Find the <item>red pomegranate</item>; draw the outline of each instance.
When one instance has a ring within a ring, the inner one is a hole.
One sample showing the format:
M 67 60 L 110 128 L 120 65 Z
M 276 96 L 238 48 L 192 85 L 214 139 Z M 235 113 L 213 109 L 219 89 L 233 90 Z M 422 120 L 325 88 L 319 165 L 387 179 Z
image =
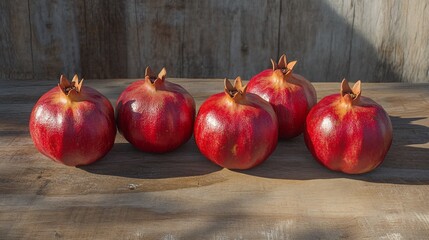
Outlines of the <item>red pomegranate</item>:
M 79 82 L 77 74 L 70 83 L 66 77 L 62 75 L 58 87 L 55 87 L 40 97 L 33 109 L 30 117 L 29 128 L 32 139 L 37 149 L 42 153 L 55 161 L 70 166 L 86 165 L 98 160 L 107 154 L 113 146 L 116 133 L 116 129 L 113 108 L 109 100 L 97 91 L 90 87 L 82 86 L 83 80 Z
M 152 73 L 151 69 L 147 66 L 144 80 L 135 81 L 124 90 L 117 101 L 116 110 L 116 119 L 119 132 L 135 147 L 143 151 L 161 153 L 171 151 L 177 148 L 189 140 L 192 134 L 195 115 L 195 103 L 193 97 L 181 86 L 165 80 L 166 76 L 166 70 L 164 67 L 157 77 Z
M 255 94 L 250 93 L 246 93 L 246 87 L 242 85 L 241 77 L 236 77 L 234 86 L 225 78 L 225 92 L 219 93 L 211 96 L 202 104 L 198 112 L 195 124 L 194 133 L 196 143 L 202 154 L 215 163 L 223 167 L 231 169 L 248 169 L 256 166 L 266 160 L 274 150 L 277 144 L 278 134 L 278 125 L 276 116 L 274 111 L 270 104 Z
M 257 94 L 272 105 L 278 118 L 279 128 L 279 138 L 284 139 L 289 139 L 299 135 L 304 131 L 305 120 L 308 113 L 312 107 L 317 102 L 316 91 L 310 82 L 300 75 L 293 73 L 293 69 L 297 61 L 293 61 L 287 64 L 286 56 L 282 55 L 277 65 L 272 59 L 272 69 L 267 69 L 252 77 L 248 85 L 247 90 L 248 92 Z
M 388 115 L 381 106 L 369 98 L 361 96 L 361 81 L 356 82 L 352 89 L 349 87 L 348 82 L 344 79 L 341 85 L 341 93 L 328 96 L 322 99 L 309 113 L 306 120 L 305 141 L 308 148 L 316 159 L 323 165 L 332 170 L 352 174 L 366 173 L 374 169 L 382 163 L 390 147 L 392 140 L 392 127 L 390 119 Z

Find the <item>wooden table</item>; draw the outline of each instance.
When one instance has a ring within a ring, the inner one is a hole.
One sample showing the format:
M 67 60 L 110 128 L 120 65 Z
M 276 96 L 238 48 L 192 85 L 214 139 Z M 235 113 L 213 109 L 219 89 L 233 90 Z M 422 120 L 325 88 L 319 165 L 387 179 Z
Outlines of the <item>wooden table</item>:
M 56 81 L 1 81 L 0 89 L 0 239 L 226 239 L 402 239 L 428 239 L 429 233 L 429 84 L 412 85 L 397 83 L 363 83 L 363 95 L 370 97 L 382 105 L 390 115 L 394 130 L 393 144 L 382 166 L 369 174 L 354 176 L 329 171 L 316 162 L 306 149 L 302 136 L 290 141 L 280 141 L 276 150 L 267 161 L 258 167 L 247 171 L 233 171 L 217 167 L 201 155 L 192 139 L 178 150 L 167 154 L 150 154 L 137 151 L 118 134 L 114 148 L 104 159 L 90 166 L 75 168 L 56 164 L 42 155 L 34 148 L 28 132 L 28 121 L 30 112 L 34 104 L 43 93 L 56 85 Z M 222 79 L 170 79 L 186 88 L 195 98 L 198 106 L 210 95 L 223 90 Z M 86 80 L 85 84 L 94 87 L 104 94 L 114 103 L 122 90 L 134 80 L 131 79 Z M 319 98 L 339 91 L 339 83 L 315 83 Z

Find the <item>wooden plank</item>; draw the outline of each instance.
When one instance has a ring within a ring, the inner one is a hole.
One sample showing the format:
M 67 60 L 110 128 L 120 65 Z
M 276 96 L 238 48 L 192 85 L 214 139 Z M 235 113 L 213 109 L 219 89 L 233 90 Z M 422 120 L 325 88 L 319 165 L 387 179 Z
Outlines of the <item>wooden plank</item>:
M 145 67 L 141 65 L 140 52 L 140 43 L 138 33 L 138 27 L 139 25 L 137 21 L 137 16 L 136 1 L 125 1 L 125 23 L 123 27 L 125 27 L 126 37 L 126 50 L 127 58 L 126 60 L 127 64 L 127 68 L 126 77 L 131 78 L 140 78 L 144 76 L 144 71 Z
M 386 79 L 393 81 L 400 81 L 400 73 L 404 59 L 402 50 L 397 48 L 399 42 L 395 40 L 396 31 L 403 32 L 403 25 L 398 22 L 402 9 L 392 1 L 380 2 L 382 1 L 355 1 L 354 37 L 352 42 L 351 59 L 351 74 L 352 78 L 378 82 L 386 81 Z M 398 57 L 395 61 L 392 57 Z M 389 21 L 394 21 L 391 25 Z
M 399 1 L 391 0 L 389 1 L 356 1 L 356 16 L 354 22 L 355 33 L 352 45 L 351 65 L 354 66 L 350 74 L 355 78 L 360 78 L 378 82 L 391 81 L 427 82 L 429 78 L 429 46 L 426 41 L 429 37 L 429 25 L 428 21 L 421 21 L 429 15 L 429 1 Z
M 166 67 L 168 76 L 173 77 L 182 77 L 182 71 L 183 45 L 187 44 L 184 40 L 184 13 L 185 1 L 181 0 L 144 1 L 140 0 L 136 1 L 137 27 L 139 47 L 139 69 L 141 77 L 143 77 L 146 66 L 150 66 L 156 72 L 160 71 L 162 67 Z
M 429 21 L 425 20 L 429 14 L 429 1 L 410 0 L 405 2 L 407 3 L 407 11 L 404 11 L 398 24 L 403 24 L 405 30 L 403 34 L 396 34 L 400 37 L 399 41 L 404 52 L 404 60 L 402 68 L 402 81 L 420 83 L 429 81 L 429 46 L 428 42 L 429 36 Z
M 127 40 L 128 36 L 125 24 L 127 21 L 126 13 L 129 8 L 127 4 L 134 4 L 129 1 L 117 1 L 111 0 L 107 1 L 99 0 L 85 0 L 86 43 L 83 47 L 82 54 L 82 68 L 84 73 L 87 78 L 118 78 L 127 76 L 128 69 Z
M 29 113 L 38 97 L 56 84 L 51 81 L 10 81 L 2 80 L 0 87 L 0 237 L 7 239 L 208 239 L 425 239 L 429 230 L 429 169 L 428 157 L 429 149 L 429 84 L 377 83 L 363 83 L 363 95 L 372 98 L 384 107 L 391 117 L 394 130 L 394 141 L 382 167 L 368 174 L 358 175 L 346 175 L 329 171 L 314 161 L 305 146 L 302 136 L 289 141 L 281 141 L 269 159 L 258 167 L 247 171 L 232 171 L 219 168 L 203 157 L 192 139 L 176 151 L 165 154 L 148 154 L 136 150 L 118 134 L 114 147 L 104 159 L 90 166 L 74 168 L 56 164 L 36 151 L 32 143 L 27 128 Z M 222 79 L 170 79 L 186 88 L 194 96 L 198 107 L 210 95 L 222 91 Z M 85 84 L 94 87 L 114 102 L 124 88 L 136 79 L 104 79 L 100 80 L 86 80 Z M 338 92 L 338 83 L 315 83 L 319 98 Z
M 234 78 L 240 75 L 243 79 L 248 79 L 257 73 L 269 67 L 270 58 L 278 58 L 278 41 L 280 5 L 280 1 L 275 0 L 269 1 L 248 1 L 244 4 L 239 1 L 198 1 L 186 3 L 185 26 L 183 56 L 183 77 L 201 77 Z
M 294 1 L 282 2 L 281 21 L 280 25 L 279 54 L 286 53 L 289 60 L 297 60 L 296 71 L 311 81 L 337 81 L 349 75 L 349 66 L 350 44 L 352 38 L 353 29 L 348 23 L 353 21 L 353 16 L 354 6 L 351 1 L 331 0 L 327 1 L 308 0 L 304 1 Z
M 424 20 L 429 13 L 429 1 L 411 0 L 364 1 L 348 0 L 344 1 L 336 0 L 319 1 L 311 0 L 283 2 L 279 0 L 261 1 L 254 0 L 245 2 L 224 0 L 220 1 L 188 2 L 182 0 L 142 1 L 112 1 L 90 0 L 64 1 L 46 0 L 38 1 L 32 0 L 15 2 L 6 0 L 0 2 L 0 77 L 11 79 L 56 79 L 61 72 L 69 76 L 77 72 L 87 78 L 143 77 L 145 66 L 150 65 L 156 71 L 166 66 L 170 77 L 224 77 L 235 78 L 238 74 L 247 79 L 269 66 L 269 59 L 286 53 L 290 59 L 298 59 L 297 71 L 312 81 L 336 81 L 344 77 L 354 80 L 359 79 L 368 82 L 400 81 L 409 82 L 429 82 L 429 46 L 427 42 L 429 35 L 429 22 Z
M 31 32 L 32 40 L 31 42 L 34 67 L 34 77 L 38 79 L 57 79 L 61 73 L 71 76 L 76 73 L 82 74 L 80 50 L 81 44 L 80 28 L 84 27 L 84 18 L 82 10 L 83 8 L 83 0 L 75 1 L 60 1 L 46 0 L 38 1 L 30 0 L 29 5 L 30 10 Z
M 31 84 L 20 81 L 10 83 L 6 80 L 0 82 L 0 234 L 5 239 L 181 239 L 340 239 L 425 239 L 429 230 L 429 164 L 427 160 L 429 149 L 429 107 L 428 84 L 409 85 L 397 83 L 363 84 L 363 95 L 370 97 L 382 105 L 391 116 L 394 129 L 394 141 L 385 161 L 381 167 L 368 174 L 353 176 L 328 171 L 314 161 L 305 146 L 302 136 L 290 141 L 281 141 L 269 159 L 258 167 L 247 171 L 232 171 L 220 168 L 211 163 L 201 155 L 192 139 L 176 151 L 165 154 L 148 154 L 136 150 L 119 135 L 111 152 L 101 161 L 86 167 L 73 168 L 54 163 L 36 151 L 30 139 L 27 126 L 29 113 L 38 97 L 55 85 L 50 81 L 36 81 Z M 169 79 L 185 88 L 194 96 L 198 107 L 209 96 L 222 90 L 222 79 Z M 136 79 L 112 79 L 108 80 L 86 80 L 85 84 L 94 87 L 114 102 L 124 88 Z M 339 83 L 314 83 L 320 98 L 338 91 Z
M 31 29 L 29 17 L 29 10 L 28 1 L 21 1 L 5 0 L 0 2 L 0 78 L 5 79 L 33 79 L 33 65 L 31 45 Z

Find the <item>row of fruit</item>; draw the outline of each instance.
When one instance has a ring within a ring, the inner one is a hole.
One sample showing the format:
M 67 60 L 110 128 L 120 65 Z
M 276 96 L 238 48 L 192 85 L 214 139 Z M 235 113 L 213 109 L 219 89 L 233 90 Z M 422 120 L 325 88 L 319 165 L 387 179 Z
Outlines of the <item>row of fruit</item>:
M 40 98 L 32 110 L 29 126 L 31 136 L 36 147 L 41 153 L 58 162 L 71 166 L 90 164 L 100 159 L 110 151 L 114 143 L 117 129 L 133 146 L 143 151 L 161 153 L 174 150 L 189 140 L 193 133 L 197 145 L 202 154 L 213 162 L 223 167 L 233 169 L 248 169 L 256 166 L 266 160 L 276 148 L 278 139 L 289 139 L 304 133 L 305 143 L 316 160 L 329 169 L 352 174 L 364 173 L 372 170 L 381 164 L 392 142 L 392 126 L 388 115 L 383 108 L 372 100 L 361 95 L 361 84 L 359 80 L 351 89 L 345 79 L 341 84 L 340 93 L 327 96 L 317 103 L 316 90 L 308 80 L 292 71 L 297 61 L 288 62 L 284 54 L 277 63 L 272 60 L 272 69 L 267 69 L 252 77 L 247 85 L 243 86 L 241 79 L 237 77 L 232 85 L 226 78 L 223 92 L 211 96 L 204 101 L 196 115 L 195 102 L 192 96 L 181 86 L 167 81 L 165 68 L 156 76 L 149 67 L 145 70 L 145 78 L 134 82 L 125 89 L 118 98 L 115 111 L 107 98 L 93 88 L 82 86 L 76 74 L 71 82 L 61 75 L 59 84 Z

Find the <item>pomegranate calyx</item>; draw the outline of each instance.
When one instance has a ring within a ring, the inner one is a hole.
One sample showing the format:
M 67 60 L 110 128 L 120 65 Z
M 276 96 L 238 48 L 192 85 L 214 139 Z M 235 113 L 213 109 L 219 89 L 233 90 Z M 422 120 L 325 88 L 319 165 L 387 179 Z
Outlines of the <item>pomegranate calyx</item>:
M 286 69 L 287 67 L 287 59 L 285 54 L 283 54 L 280 58 L 278 62 L 276 70 L 277 69 Z
M 277 69 L 278 69 L 278 65 L 272 58 L 271 60 L 273 72 L 274 71 Z
M 58 85 L 62 92 L 67 96 L 69 96 L 75 93 L 80 93 L 83 84 L 83 80 L 82 78 L 80 82 L 77 74 L 75 74 L 71 82 L 63 75 L 60 76 L 60 81 Z
M 352 104 L 355 105 L 359 104 L 361 93 L 361 82 L 359 79 L 353 86 L 353 88 L 350 88 L 348 81 L 344 78 L 341 83 L 341 91 L 342 101 L 348 104 Z
M 241 77 L 238 76 L 234 81 L 234 85 L 232 85 L 230 81 L 226 78 L 224 79 L 225 93 L 230 97 L 237 102 L 244 98 L 246 93 L 247 85 L 243 86 L 242 82 Z
M 149 66 L 147 68 L 146 66 L 145 73 L 145 79 L 148 78 L 149 78 L 150 82 L 153 83 L 154 83 L 157 78 L 155 74 L 153 72 Z
M 288 63 L 287 64 L 287 59 L 285 54 L 283 54 L 280 58 L 277 64 L 273 59 L 271 59 L 272 67 L 272 68 L 275 73 L 276 71 L 278 76 L 284 78 L 286 81 L 293 71 L 294 66 L 296 65 L 297 61 L 292 61 Z
M 165 80 L 165 79 L 167 72 L 165 67 L 164 66 L 158 75 L 158 79 L 160 79 Z
M 165 67 L 163 68 L 162 69 L 158 75 L 158 76 L 155 75 L 149 66 L 148 66 L 145 71 L 145 81 L 149 83 L 150 83 L 151 86 L 155 87 L 155 88 L 163 83 L 166 77 L 167 72 Z

